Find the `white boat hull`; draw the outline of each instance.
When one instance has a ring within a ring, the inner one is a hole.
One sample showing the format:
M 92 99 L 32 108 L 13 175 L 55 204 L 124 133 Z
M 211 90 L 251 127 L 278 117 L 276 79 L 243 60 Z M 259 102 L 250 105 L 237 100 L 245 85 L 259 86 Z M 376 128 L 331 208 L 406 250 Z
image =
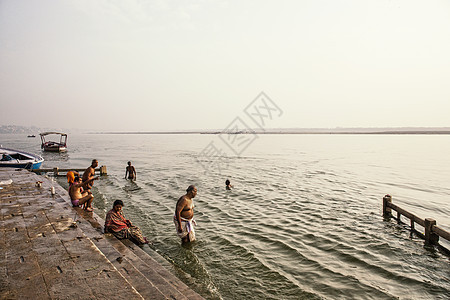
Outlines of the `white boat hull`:
M 18 168 L 33 169 L 39 169 L 41 166 L 44 160 L 41 156 L 23 151 L 6 148 L 0 148 L 0 167 Z

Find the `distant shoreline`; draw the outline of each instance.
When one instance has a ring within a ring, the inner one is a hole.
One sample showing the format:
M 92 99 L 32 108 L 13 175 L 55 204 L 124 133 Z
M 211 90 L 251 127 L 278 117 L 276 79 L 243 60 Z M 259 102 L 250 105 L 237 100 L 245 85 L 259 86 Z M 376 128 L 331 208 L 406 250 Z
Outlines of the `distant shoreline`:
M 353 127 L 309 128 L 297 128 L 293 127 L 289 128 L 239 128 L 231 130 L 223 129 L 203 129 L 173 130 L 163 131 L 159 130 L 151 131 L 98 131 L 83 129 L 73 129 L 39 128 L 35 126 L 29 126 L 31 127 L 12 125 L 0 125 L 0 134 L 24 134 L 28 135 L 32 134 L 36 135 L 40 132 L 52 131 L 67 132 L 70 134 L 76 133 L 83 134 L 138 134 L 157 135 L 200 134 L 270 134 L 274 135 L 283 134 L 327 134 L 331 135 L 338 134 L 359 134 L 398 135 L 450 135 L 450 127 L 409 127 L 405 126 L 401 127 Z
M 103 132 L 89 133 L 92 134 L 136 134 L 161 135 L 168 134 L 172 135 L 179 134 L 208 134 L 212 135 L 221 134 L 265 134 L 282 135 L 286 134 L 297 135 L 303 134 L 326 135 L 349 135 L 353 134 L 362 135 L 450 135 L 450 130 L 446 131 L 441 131 L 405 130 L 393 130 L 391 131 L 325 131 L 264 131 L 242 132 L 231 133 L 216 131 L 212 132 L 206 131 L 174 131 L 164 132 L 160 131 L 148 132 Z

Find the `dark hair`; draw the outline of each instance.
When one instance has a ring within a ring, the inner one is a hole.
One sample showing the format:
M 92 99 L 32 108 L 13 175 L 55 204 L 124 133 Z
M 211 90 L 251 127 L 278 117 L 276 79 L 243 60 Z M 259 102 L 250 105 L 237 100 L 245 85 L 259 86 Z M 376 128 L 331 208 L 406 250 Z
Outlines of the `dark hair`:
M 226 185 L 230 185 L 230 181 L 227 179 L 225 182 Z
M 190 185 L 187 189 L 186 191 L 187 193 L 195 189 L 195 186 L 194 185 Z
M 114 201 L 113 207 L 117 205 L 125 206 L 124 205 L 124 204 L 122 200 L 118 200 Z
M 75 176 L 74 181 L 77 181 L 81 178 L 79 176 Z

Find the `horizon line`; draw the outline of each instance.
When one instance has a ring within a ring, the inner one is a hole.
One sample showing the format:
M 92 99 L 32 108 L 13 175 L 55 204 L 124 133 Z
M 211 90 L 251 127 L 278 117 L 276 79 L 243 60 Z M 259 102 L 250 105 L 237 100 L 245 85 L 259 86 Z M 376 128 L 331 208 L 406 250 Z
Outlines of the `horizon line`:
M 88 132 L 88 134 L 450 134 L 450 127 L 347 127 L 337 127 L 335 128 L 282 128 L 260 129 L 247 129 L 231 132 L 223 130 L 215 130 L 211 129 L 205 130 L 189 130 L 147 131 L 110 131 Z

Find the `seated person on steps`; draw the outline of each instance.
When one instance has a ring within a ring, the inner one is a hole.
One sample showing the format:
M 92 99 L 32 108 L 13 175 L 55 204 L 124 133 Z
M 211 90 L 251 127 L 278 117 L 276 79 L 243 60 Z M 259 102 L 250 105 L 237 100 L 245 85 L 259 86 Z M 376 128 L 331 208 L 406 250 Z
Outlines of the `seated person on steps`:
M 113 205 L 113 207 L 107 214 L 105 220 L 105 233 L 111 233 L 119 239 L 129 239 L 138 245 L 147 244 L 150 242 L 144 237 L 139 227 L 135 226 L 131 224 L 130 220 L 125 219 L 122 211 L 123 203 L 121 200 L 116 200 Z
M 93 211 L 92 204 L 93 199 L 94 197 L 90 191 L 83 191 L 83 187 L 87 187 L 85 186 L 93 181 L 98 179 L 98 177 L 94 177 L 84 182 L 82 182 L 82 180 L 79 176 L 75 176 L 73 183 L 69 186 L 69 193 L 71 200 L 73 206 L 76 207 L 86 204 L 85 208 L 84 209 L 88 211 Z

